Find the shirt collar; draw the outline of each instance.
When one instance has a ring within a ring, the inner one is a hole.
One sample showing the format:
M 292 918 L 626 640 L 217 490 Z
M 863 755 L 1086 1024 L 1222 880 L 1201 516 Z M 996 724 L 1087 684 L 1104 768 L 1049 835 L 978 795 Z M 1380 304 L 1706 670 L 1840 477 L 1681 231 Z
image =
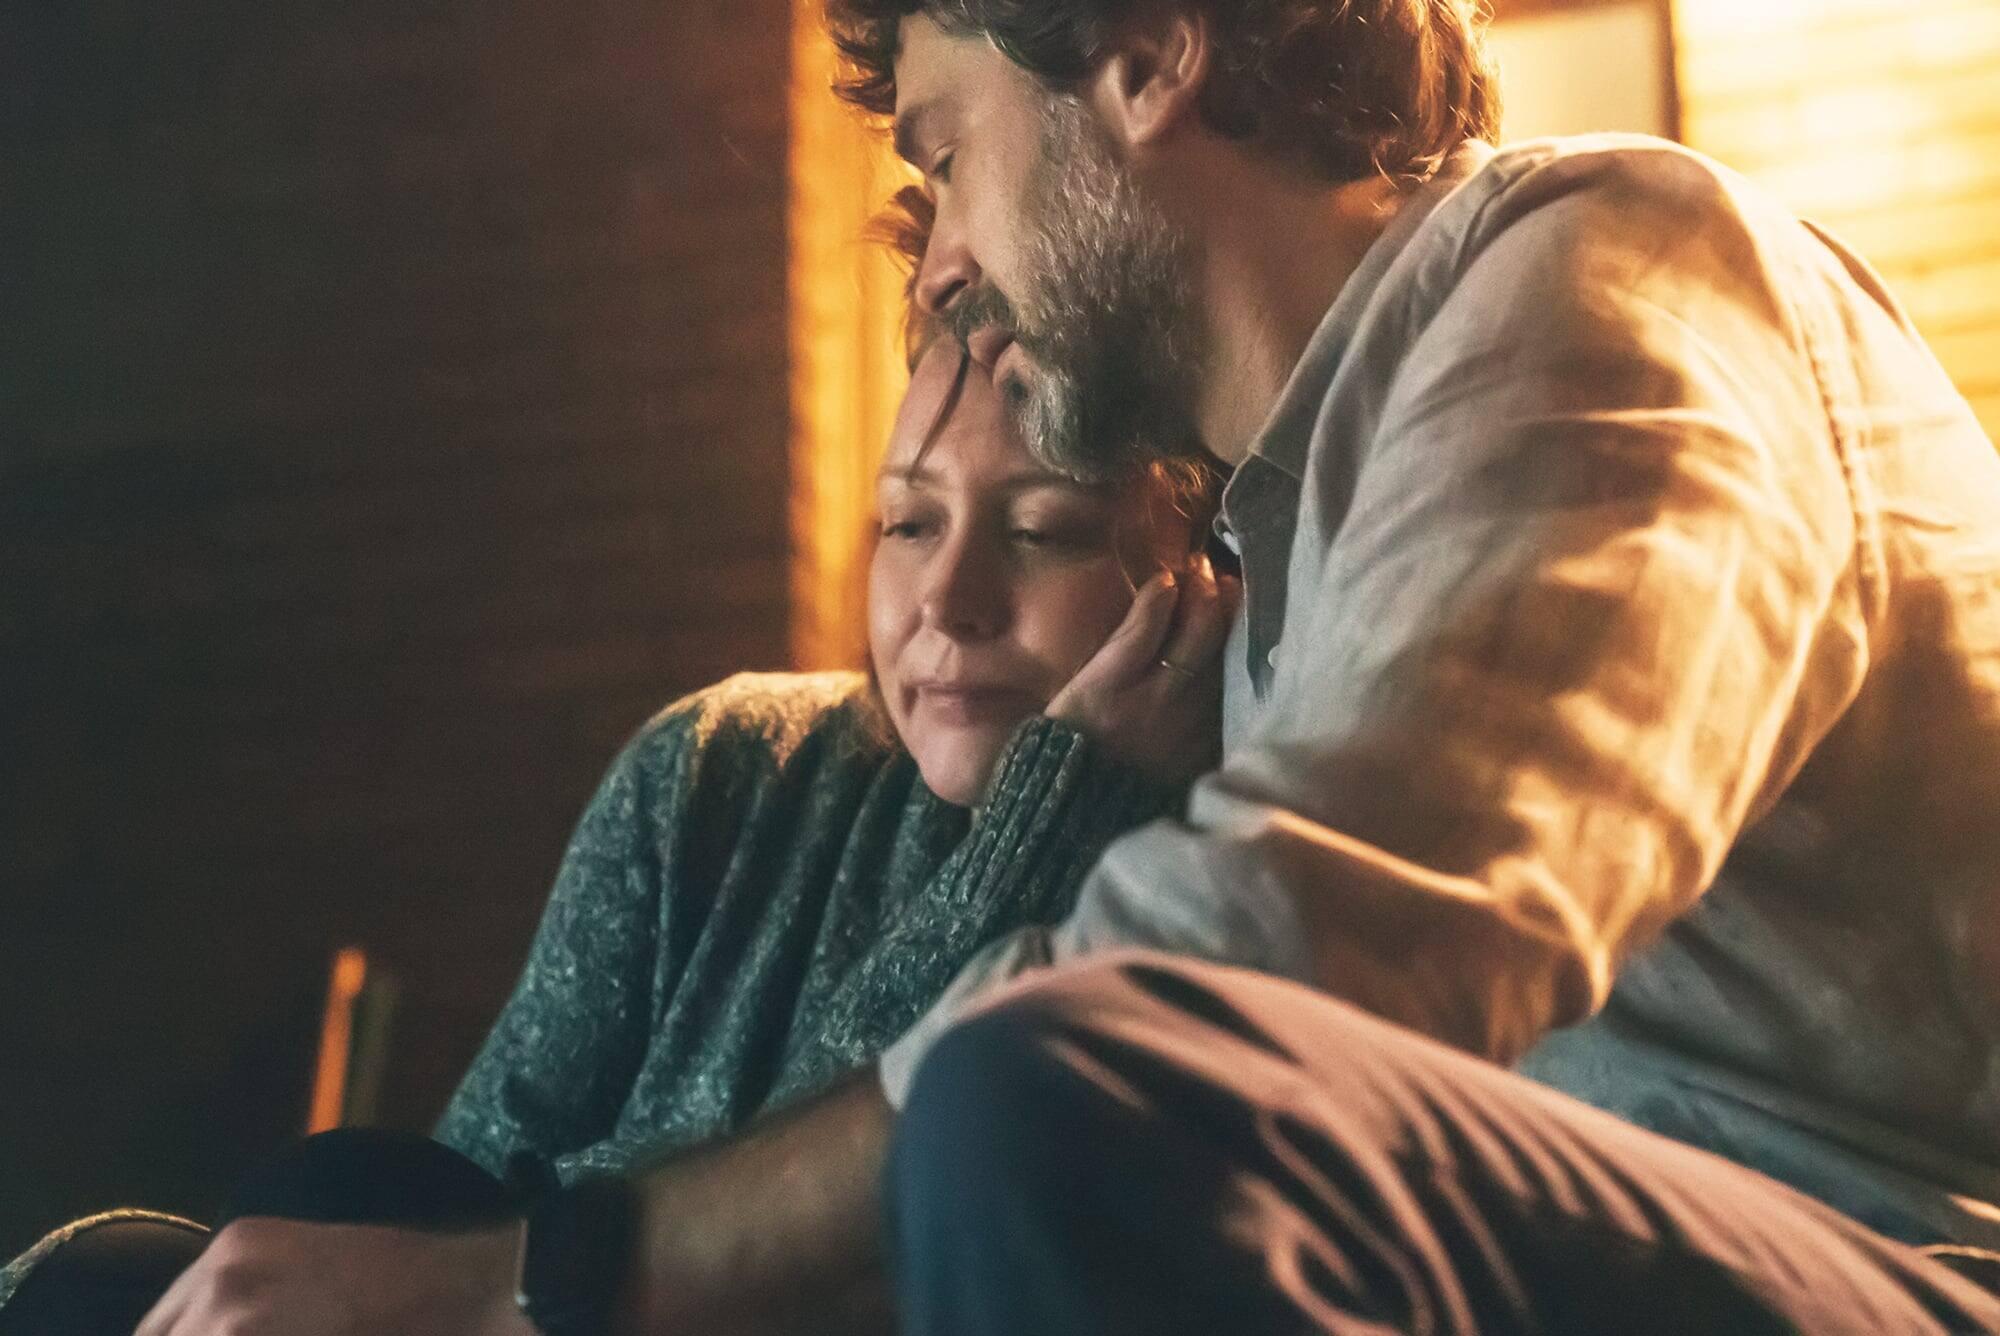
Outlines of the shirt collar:
M 1497 150 L 1482 141 L 1468 140 L 1454 148 L 1436 173 L 1411 191 L 1380 236 L 1371 244 L 1310 339 L 1264 424 L 1251 443 L 1246 458 L 1257 458 L 1277 467 L 1296 482 L 1302 482 L 1313 425 L 1355 329 L 1386 274 L 1420 226 L 1447 197 L 1489 163 Z

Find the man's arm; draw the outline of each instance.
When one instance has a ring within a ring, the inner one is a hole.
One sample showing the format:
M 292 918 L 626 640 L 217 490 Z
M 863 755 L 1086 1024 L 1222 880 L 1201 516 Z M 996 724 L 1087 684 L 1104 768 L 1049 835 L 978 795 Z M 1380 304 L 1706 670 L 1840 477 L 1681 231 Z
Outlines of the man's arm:
M 636 1179 L 639 1213 L 632 1278 L 618 1325 L 620 1336 L 660 1336 L 683 1332 L 733 1336 L 790 1332 L 892 1333 L 894 1314 L 883 1267 L 878 1189 L 894 1117 L 872 1066 L 819 1099 L 758 1125 L 743 1136 L 655 1166 Z
M 893 1332 L 893 1310 L 883 1275 L 877 1191 L 893 1118 L 872 1068 L 830 1093 L 731 1142 L 656 1165 L 633 1180 L 638 1209 L 630 1271 L 615 1327 L 616 1336 L 772 1336 L 804 1330 L 858 1335 Z M 248 1218 L 229 1225 L 138 1328 L 136 1336 L 375 1336 L 390 1332 L 433 1333 L 437 1336 L 534 1336 L 512 1299 L 519 1221 L 449 1232 Z

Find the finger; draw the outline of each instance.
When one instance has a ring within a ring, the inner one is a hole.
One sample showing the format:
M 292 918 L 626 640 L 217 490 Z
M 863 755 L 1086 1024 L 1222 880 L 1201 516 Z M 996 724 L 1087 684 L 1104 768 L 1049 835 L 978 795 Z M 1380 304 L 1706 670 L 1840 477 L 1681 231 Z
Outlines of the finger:
M 1217 668 L 1237 603 L 1237 581 L 1217 579 L 1204 557 L 1187 585 L 1179 604 L 1178 615 L 1159 657 L 1185 672 L 1177 675 L 1184 680 L 1196 680 Z

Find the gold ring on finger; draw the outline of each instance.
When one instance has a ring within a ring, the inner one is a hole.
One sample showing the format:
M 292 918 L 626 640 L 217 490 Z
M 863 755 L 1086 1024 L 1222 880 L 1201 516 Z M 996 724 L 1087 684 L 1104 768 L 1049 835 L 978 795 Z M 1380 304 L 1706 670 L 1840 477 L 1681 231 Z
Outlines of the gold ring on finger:
M 1163 656 L 1158 661 L 1159 666 L 1185 681 L 1194 681 L 1197 675 L 1194 671 L 1181 665 L 1175 663 Z

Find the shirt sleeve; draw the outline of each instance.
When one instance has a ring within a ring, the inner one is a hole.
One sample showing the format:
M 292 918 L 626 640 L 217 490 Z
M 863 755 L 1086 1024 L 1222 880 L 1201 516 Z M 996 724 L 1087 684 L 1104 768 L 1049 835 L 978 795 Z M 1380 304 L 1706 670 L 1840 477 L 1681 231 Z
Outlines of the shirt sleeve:
M 434 1136 L 499 1175 L 512 1152 L 528 1149 L 552 1158 L 597 1142 L 611 1132 L 641 1064 L 653 1019 L 666 850 L 662 840 L 677 827 L 686 785 L 679 779 L 688 750 L 680 720 L 670 715 L 644 732 L 615 762 L 579 821 L 560 868 L 520 978 L 436 1127 Z
M 1640 154 L 1535 172 L 1496 196 L 1451 253 L 1411 256 L 1409 308 L 1429 283 L 1447 290 L 1409 330 L 1377 422 L 1354 460 L 1333 461 L 1338 442 L 1315 440 L 1305 503 L 1339 516 L 1322 551 L 1294 554 L 1280 663 L 1252 736 L 1194 788 L 1186 821 L 1159 821 L 1111 845 L 1064 924 L 997 942 L 883 1060 L 884 1087 L 898 1104 L 928 1043 L 992 984 L 1021 970 L 1123 946 L 1187 953 L 1294 977 L 1472 1052 L 1508 1062 L 1551 1026 L 1579 1020 L 1603 1003 L 1618 965 L 1705 890 L 1739 831 L 1784 787 L 1857 691 L 1866 656 L 1854 503 L 1819 378 L 1834 366 L 1791 221 L 1751 220 L 1725 180 L 1689 155 Z

